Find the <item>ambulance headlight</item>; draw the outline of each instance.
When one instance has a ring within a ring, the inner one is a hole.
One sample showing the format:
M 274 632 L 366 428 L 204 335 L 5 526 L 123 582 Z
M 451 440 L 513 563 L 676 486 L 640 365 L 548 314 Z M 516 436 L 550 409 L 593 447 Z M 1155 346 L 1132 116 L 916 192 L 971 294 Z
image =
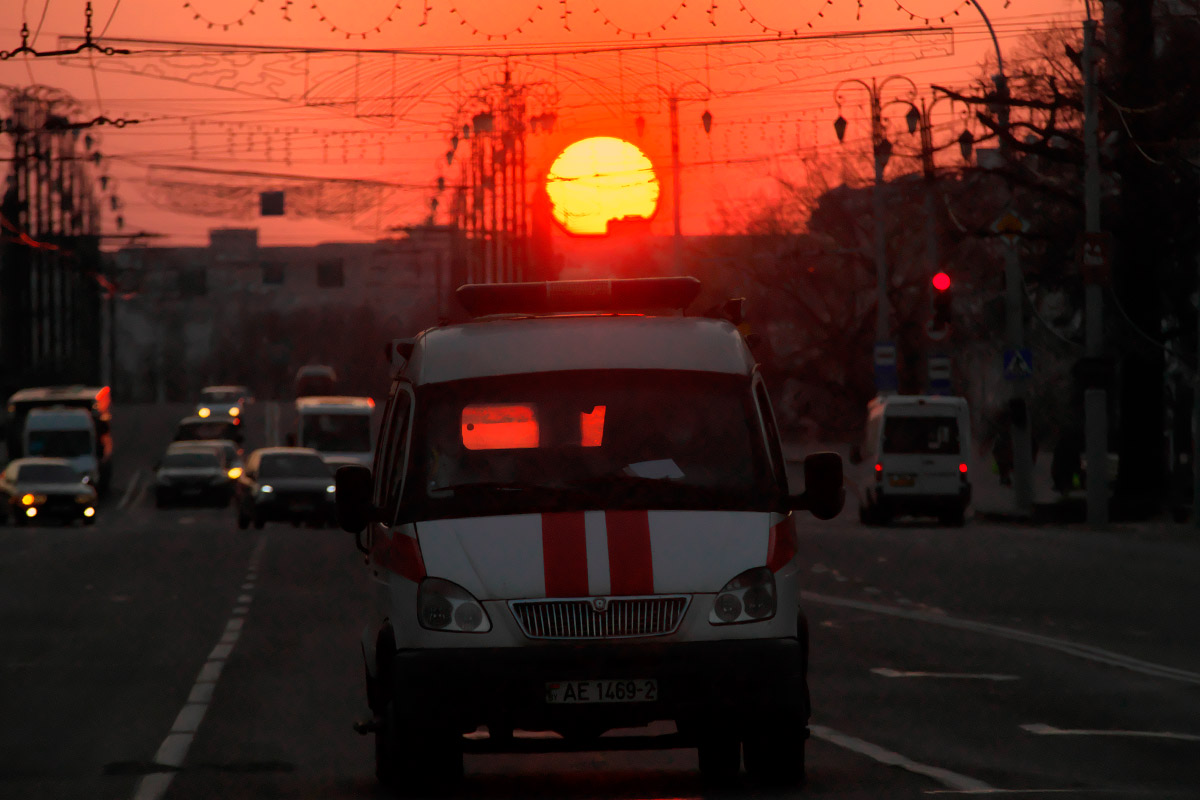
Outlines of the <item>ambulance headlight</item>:
M 431 630 L 482 633 L 491 630 L 490 619 L 480 603 L 471 593 L 454 583 L 438 578 L 425 578 L 420 584 L 417 601 L 418 620 L 422 627 Z
M 777 596 L 774 575 L 767 567 L 759 567 L 744 571 L 727 583 L 716 596 L 708 621 L 712 624 L 732 624 L 765 620 L 774 616 L 777 609 Z

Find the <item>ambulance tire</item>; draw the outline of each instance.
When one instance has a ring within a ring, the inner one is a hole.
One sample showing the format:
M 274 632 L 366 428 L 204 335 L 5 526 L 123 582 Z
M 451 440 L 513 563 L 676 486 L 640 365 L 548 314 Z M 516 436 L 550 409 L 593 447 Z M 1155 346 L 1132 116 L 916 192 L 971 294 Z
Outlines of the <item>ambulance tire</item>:
M 697 750 L 700 774 L 705 781 L 715 784 L 727 784 L 735 780 L 739 774 L 741 763 L 741 742 L 732 734 L 709 733 L 703 736 L 698 743 Z
M 435 732 L 404 726 L 394 700 L 388 700 L 381 714 L 375 736 L 375 766 L 377 780 L 398 798 L 452 789 L 463 777 L 463 751 L 461 745 L 449 731 Z
M 748 775 L 755 781 L 774 786 L 799 786 L 805 782 L 805 748 L 806 740 L 803 727 L 784 729 L 776 729 L 748 737 L 743 744 L 745 764 Z

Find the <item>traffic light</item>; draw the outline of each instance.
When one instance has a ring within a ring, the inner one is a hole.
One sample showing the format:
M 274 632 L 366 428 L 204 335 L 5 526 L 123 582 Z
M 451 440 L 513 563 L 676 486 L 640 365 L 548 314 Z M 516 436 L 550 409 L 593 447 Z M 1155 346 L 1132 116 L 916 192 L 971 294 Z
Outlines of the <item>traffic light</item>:
M 953 294 L 951 277 L 946 272 L 938 272 L 931 280 L 933 290 L 932 299 L 932 316 L 929 327 L 930 331 L 942 331 L 951 325 Z

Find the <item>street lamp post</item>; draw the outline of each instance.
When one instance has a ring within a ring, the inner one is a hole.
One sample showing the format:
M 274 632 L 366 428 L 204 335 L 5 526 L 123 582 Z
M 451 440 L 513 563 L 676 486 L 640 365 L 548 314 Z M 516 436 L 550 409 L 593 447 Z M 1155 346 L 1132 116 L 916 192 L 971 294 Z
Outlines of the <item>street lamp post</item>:
M 681 100 L 707 100 L 711 94 L 709 88 L 699 81 L 692 80 L 668 89 L 656 84 L 650 84 L 649 87 L 657 90 L 667 97 L 669 110 L 670 144 L 672 167 L 673 258 L 674 275 L 683 275 L 682 237 L 681 226 L 681 169 L 678 107 Z M 700 86 L 704 91 L 703 96 L 685 97 L 680 92 L 692 85 Z M 712 113 L 706 108 L 701 118 L 706 133 L 710 133 L 712 121 Z M 640 136 L 645 126 L 645 119 L 639 115 L 635 121 L 635 126 Z
M 883 192 L 885 167 L 892 153 L 892 144 L 887 138 L 883 118 L 883 108 L 895 103 L 912 105 L 917 93 L 917 87 L 911 79 L 898 75 L 891 75 L 877 82 L 873 77 L 869 83 L 857 78 L 844 79 L 835 87 L 834 98 L 839 108 L 839 115 L 833 126 L 840 142 L 844 140 L 847 122 L 840 112 L 843 101 L 843 89 L 853 85 L 867 91 L 870 103 L 872 146 L 874 166 L 874 181 L 872 198 L 874 222 L 874 256 L 876 268 L 876 344 L 878 360 L 878 348 L 886 346 L 890 337 L 889 312 L 887 293 L 888 271 L 886 247 L 885 208 Z M 875 373 L 876 390 L 881 393 L 896 391 L 895 377 L 885 378 L 882 370 L 876 368 Z M 883 93 L 887 86 L 895 82 L 905 82 L 909 86 L 901 98 L 885 101 Z

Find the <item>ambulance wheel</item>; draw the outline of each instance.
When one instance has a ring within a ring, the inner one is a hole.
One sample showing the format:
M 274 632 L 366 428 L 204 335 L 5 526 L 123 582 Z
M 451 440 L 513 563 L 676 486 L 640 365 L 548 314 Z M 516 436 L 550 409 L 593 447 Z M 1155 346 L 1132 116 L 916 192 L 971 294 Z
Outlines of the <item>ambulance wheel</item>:
M 397 796 L 408 796 L 419 793 L 426 794 L 433 790 L 444 791 L 457 783 L 463 777 L 463 751 L 458 738 L 449 731 L 431 731 L 405 727 L 400 720 L 395 701 L 388 699 L 381 713 L 375 736 L 375 765 L 377 781 Z
M 805 738 L 803 730 L 774 728 L 748 736 L 743 744 L 745 764 L 748 775 L 757 781 L 776 786 L 795 786 L 803 784 L 805 777 Z
M 708 733 L 701 738 L 697 747 L 697 752 L 700 772 L 704 780 L 715 783 L 728 783 L 736 778 L 740 770 L 741 754 L 741 742 L 731 734 Z

